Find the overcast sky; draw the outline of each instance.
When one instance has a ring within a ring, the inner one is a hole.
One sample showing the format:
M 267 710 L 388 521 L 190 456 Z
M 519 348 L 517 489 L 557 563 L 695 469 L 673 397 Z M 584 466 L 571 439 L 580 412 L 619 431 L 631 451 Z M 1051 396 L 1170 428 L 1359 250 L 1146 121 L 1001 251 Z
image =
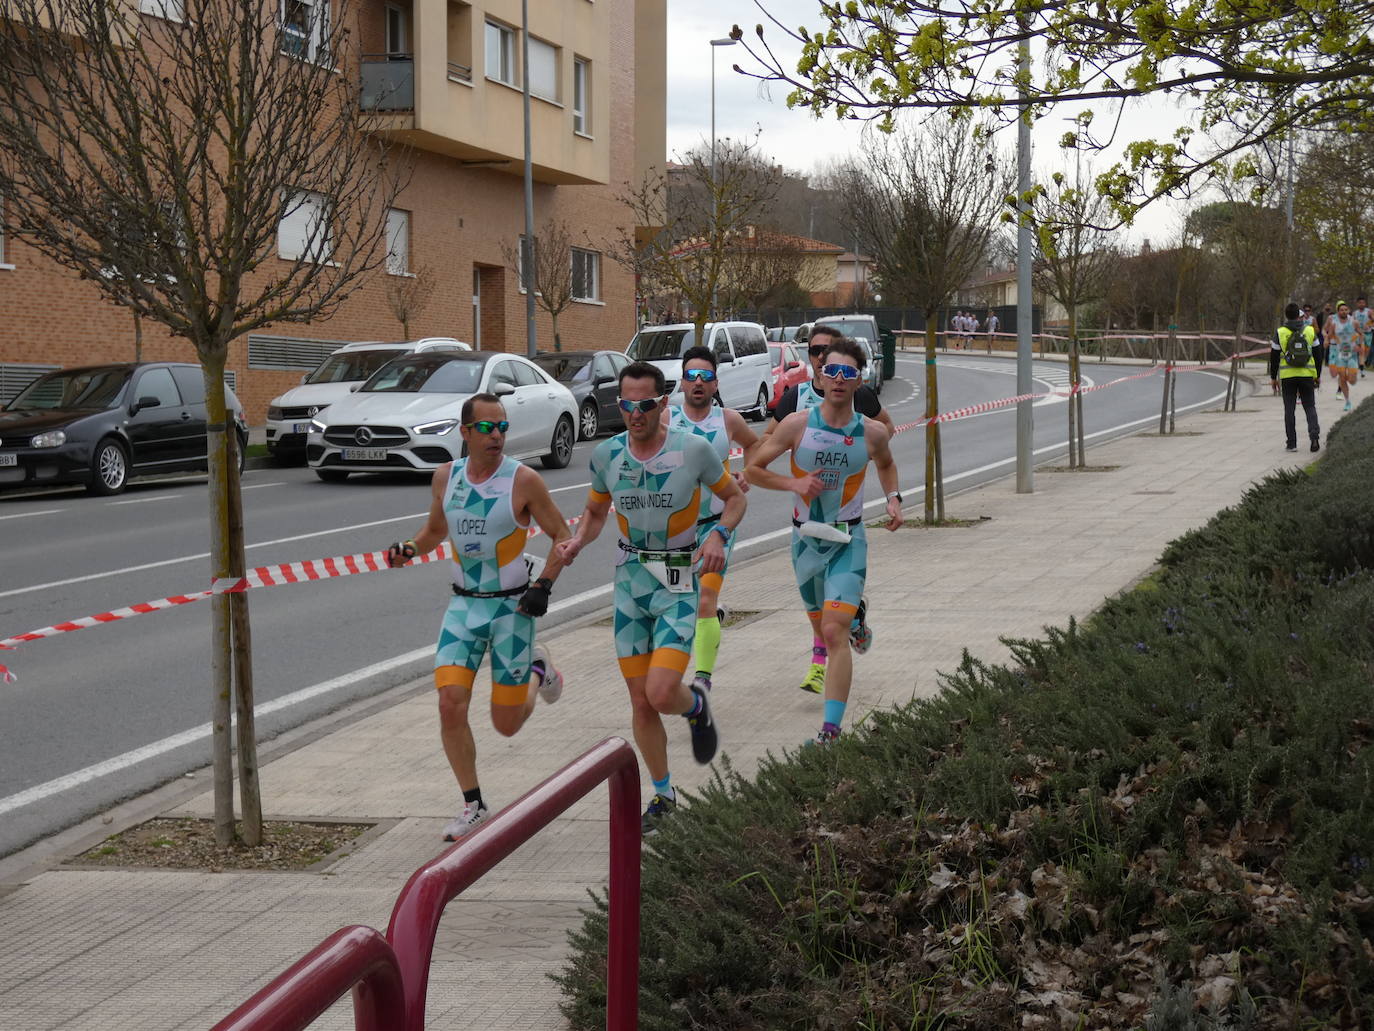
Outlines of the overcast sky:
M 808 111 L 787 109 L 785 85 L 765 86 L 732 70 L 733 63 L 749 69 L 753 62 L 742 46 L 710 47 L 710 39 L 727 37 L 732 24 L 738 23 L 752 41 L 755 24 L 764 21 L 768 41 L 782 55 L 784 38 L 751 0 L 669 0 L 667 134 L 670 156 L 709 138 L 711 122 L 712 51 L 715 51 L 715 112 L 717 137 L 751 137 L 758 131 L 760 149 L 791 170 L 810 172 L 818 162 L 857 151 L 863 130 L 861 123 L 841 122 L 829 115 L 817 120 Z M 1056 142 L 1070 126 L 1062 120 L 1073 113 L 1068 108 L 1050 114 L 1035 128 L 1033 149 L 1035 170 L 1057 168 L 1065 159 Z M 1145 135 L 1168 135 L 1180 120 L 1171 103 L 1136 103 L 1128 114 L 1132 133 L 1122 135 L 1120 143 Z M 792 28 L 803 25 L 814 31 L 821 26 L 818 0 L 762 0 L 768 12 Z M 1178 228 L 1178 205 L 1147 207 L 1130 234 L 1133 241 L 1149 235 L 1158 244 Z M 1001 142 L 1009 151 L 1015 147 L 1014 131 L 1002 133 Z M 1100 129 L 1110 121 L 1100 109 L 1095 123 Z M 790 68 L 798 51 L 786 49 Z M 1110 162 L 1097 158 L 1104 169 Z

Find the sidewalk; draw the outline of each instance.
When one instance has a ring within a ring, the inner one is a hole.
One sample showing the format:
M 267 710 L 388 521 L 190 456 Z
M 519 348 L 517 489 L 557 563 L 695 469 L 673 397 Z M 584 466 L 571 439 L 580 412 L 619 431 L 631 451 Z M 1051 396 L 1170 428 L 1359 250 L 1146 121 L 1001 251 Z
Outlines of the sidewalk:
M 0 863 L 0 1027 L 28 1030 L 206 1029 L 337 927 L 358 922 L 385 929 L 394 897 L 415 868 L 441 850 L 440 828 L 461 803 L 439 745 L 432 690 L 419 684 L 396 692 L 368 715 L 305 733 L 260 771 L 268 815 L 388 821 L 356 851 L 322 873 L 205 873 L 37 868 L 43 845 Z M 1016 495 L 1011 478 L 947 498 L 949 516 L 982 521 L 963 528 L 870 531 L 869 601 L 876 645 L 857 665 L 847 724 L 869 709 L 937 691 L 938 671 L 955 668 L 965 647 L 985 661 L 1007 658 L 1000 636 L 1036 636 L 1043 626 L 1082 616 L 1147 573 L 1166 543 L 1237 501 L 1248 486 L 1277 468 L 1306 465 L 1313 455 L 1283 451 L 1281 405 L 1264 387 L 1233 414 L 1207 412 L 1180 419 L 1177 437 L 1136 436 L 1089 449 L 1088 461 L 1113 471 L 1078 473 L 1036 471 L 1034 495 Z M 560 1029 L 557 988 L 544 975 L 560 966 L 568 930 L 606 873 L 605 789 L 587 798 L 449 906 L 441 928 L 430 979 L 428 1023 L 436 1028 Z M 797 601 L 787 551 L 733 567 L 722 598 L 736 611 L 755 614 L 724 633 L 713 703 L 731 762 L 747 773 L 766 752 L 795 748 L 820 726 L 820 700 L 795 688 L 809 660 L 810 633 Z M 614 664 L 609 620 L 602 615 L 544 637 L 569 684 L 556 709 L 541 705 L 518 737 L 501 739 L 482 716 L 474 721 L 485 798 L 499 807 L 608 734 L 629 735 L 629 707 Z M 170 802 L 177 785 L 63 837 L 70 853 L 169 805 L 175 813 L 210 815 L 208 792 Z M 710 775 L 691 761 L 686 728 L 668 720 L 675 783 L 690 790 Z M 1341 411 L 1328 389 L 1318 395 L 1324 435 Z M 317 1027 L 353 1027 L 347 997 Z M 907 468 L 901 480 L 909 491 L 921 471 Z M 473 713 L 484 713 L 486 687 L 480 685 Z

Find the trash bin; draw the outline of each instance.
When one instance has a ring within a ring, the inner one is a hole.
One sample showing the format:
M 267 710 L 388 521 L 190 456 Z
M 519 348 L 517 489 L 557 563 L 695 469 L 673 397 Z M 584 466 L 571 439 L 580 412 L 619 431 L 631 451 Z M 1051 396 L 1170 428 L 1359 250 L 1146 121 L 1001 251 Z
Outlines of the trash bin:
M 896 341 L 894 332 L 886 327 L 879 327 L 879 334 L 881 341 L 883 361 L 883 380 L 894 378 L 896 374 L 895 360 Z

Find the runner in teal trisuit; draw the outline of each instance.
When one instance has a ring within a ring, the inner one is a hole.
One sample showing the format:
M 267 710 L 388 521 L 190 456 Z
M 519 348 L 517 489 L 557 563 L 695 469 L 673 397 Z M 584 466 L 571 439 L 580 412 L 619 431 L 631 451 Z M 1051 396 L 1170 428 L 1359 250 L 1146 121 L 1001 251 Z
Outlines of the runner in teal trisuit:
M 717 360 L 711 348 L 696 345 L 683 354 L 682 406 L 665 406 L 664 425 L 705 437 L 729 471 L 731 443 L 738 445 L 744 452 L 740 470 L 757 445 L 758 439 L 739 412 L 715 403 L 718 391 Z M 697 615 L 693 640 L 693 688 L 710 691 L 721 635 L 719 597 L 732 546 L 727 545 L 726 564 L 717 572 L 700 574 Z M 703 498 L 698 523 L 698 543 L 703 543 L 719 521 L 725 502 L 709 492 Z M 743 492 L 749 489 L 748 481 L 741 472 L 734 475 Z
M 817 743 L 828 743 L 838 735 L 853 679 L 849 637 L 863 594 L 867 565 L 867 547 L 863 518 L 863 488 L 869 462 L 873 463 L 887 498 L 887 530 L 896 530 L 902 524 L 898 474 L 889 446 L 889 435 L 881 423 L 854 412 L 853 398 L 867 356 L 850 340 L 839 340 L 830 344 L 816 385 L 824 392 L 821 405 L 791 414 L 760 445 L 745 470 L 755 486 L 794 492 L 792 557 L 798 586 L 814 632 L 825 642 L 829 655 L 824 681 L 824 713 Z M 767 466 L 786 451 L 791 451 L 791 477 L 770 471 Z

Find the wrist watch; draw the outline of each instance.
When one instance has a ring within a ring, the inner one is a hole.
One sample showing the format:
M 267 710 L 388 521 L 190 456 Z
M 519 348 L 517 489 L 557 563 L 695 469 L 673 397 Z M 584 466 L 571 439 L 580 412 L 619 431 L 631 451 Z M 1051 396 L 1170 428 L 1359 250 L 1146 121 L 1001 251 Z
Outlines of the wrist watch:
M 898 491 L 894 490 L 894 491 L 887 493 L 887 500 L 895 500 L 899 503 L 902 503 L 902 494 Z
M 711 527 L 712 532 L 716 532 L 721 535 L 725 544 L 728 545 L 732 538 L 732 531 L 718 522 Z

